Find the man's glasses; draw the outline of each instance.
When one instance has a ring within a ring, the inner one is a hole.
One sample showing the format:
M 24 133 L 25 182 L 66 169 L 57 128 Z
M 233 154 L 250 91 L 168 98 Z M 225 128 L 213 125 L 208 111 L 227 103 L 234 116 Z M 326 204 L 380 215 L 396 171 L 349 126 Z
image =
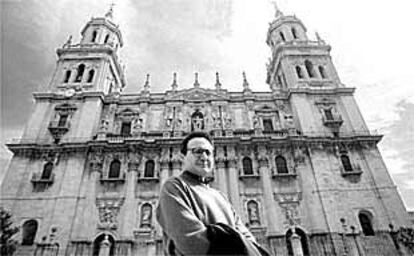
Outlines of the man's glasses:
M 189 148 L 188 151 L 192 150 L 191 151 L 193 155 L 194 153 L 194 155 L 199 157 L 200 156 L 204 153 L 208 156 L 212 155 L 212 151 L 208 150 L 209 149 L 197 148 Z

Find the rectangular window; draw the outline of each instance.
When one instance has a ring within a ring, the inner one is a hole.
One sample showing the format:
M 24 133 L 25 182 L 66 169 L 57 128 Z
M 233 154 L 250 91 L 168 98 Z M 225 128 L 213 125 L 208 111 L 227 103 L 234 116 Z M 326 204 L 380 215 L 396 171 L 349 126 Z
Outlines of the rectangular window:
M 68 115 L 66 114 L 61 114 L 58 122 L 58 127 L 64 127 L 66 126 L 67 118 L 68 120 Z
M 125 136 L 129 136 L 131 132 L 131 122 L 122 122 L 121 131 L 121 135 Z
M 265 132 L 269 132 L 273 131 L 273 124 L 271 119 L 263 119 L 263 128 Z
M 331 121 L 334 120 L 334 119 L 331 109 L 325 109 L 324 111 L 326 119 L 327 120 Z

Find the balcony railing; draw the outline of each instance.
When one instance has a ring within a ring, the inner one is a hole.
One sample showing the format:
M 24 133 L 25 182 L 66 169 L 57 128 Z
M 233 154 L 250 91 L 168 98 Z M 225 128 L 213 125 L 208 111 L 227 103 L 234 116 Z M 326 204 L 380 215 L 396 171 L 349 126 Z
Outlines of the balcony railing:
M 124 183 L 126 180 L 126 175 L 127 174 L 123 173 L 118 177 L 109 177 L 106 175 L 101 175 L 100 180 L 102 182 L 115 182 Z
M 31 182 L 35 184 L 39 183 L 48 184 L 52 184 L 54 182 L 54 178 L 55 174 L 53 173 L 48 177 L 42 177 L 42 174 L 40 173 L 33 173 L 32 175 Z
M 68 130 L 70 127 L 70 122 L 60 123 L 59 121 L 55 121 L 55 120 L 50 122 L 48 128 L 51 129 L 63 129 Z
M 342 125 L 343 121 L 341 115 L 337 114 L 332 114 L 334 115 L 330 118 L 325 117 L 327 116 L 323 116 L 322 120 L 325 126 L 332 127 L 338 127 Z

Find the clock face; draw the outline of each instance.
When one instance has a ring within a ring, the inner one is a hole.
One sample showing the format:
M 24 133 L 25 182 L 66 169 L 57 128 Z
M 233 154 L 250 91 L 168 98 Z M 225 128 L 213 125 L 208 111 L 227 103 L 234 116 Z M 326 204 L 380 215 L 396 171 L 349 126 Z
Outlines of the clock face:
M 75 90 L 72 88 L 68 89 L 67 89 L 64 94 L 66 97 L 70 97 L 74 95 L 75 94 Z

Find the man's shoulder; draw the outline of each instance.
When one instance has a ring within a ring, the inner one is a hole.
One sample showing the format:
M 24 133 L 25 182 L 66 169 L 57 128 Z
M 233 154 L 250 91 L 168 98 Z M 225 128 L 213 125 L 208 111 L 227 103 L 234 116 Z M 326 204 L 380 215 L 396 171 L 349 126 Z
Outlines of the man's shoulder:
M 185 186 L 185 182 L 183 180 L 180 176 L 172 176 L 167 179 L 164 183 L 162 187 L 162 190 L 168 190 L 166 191 L 173 190 L 182 188 Z

